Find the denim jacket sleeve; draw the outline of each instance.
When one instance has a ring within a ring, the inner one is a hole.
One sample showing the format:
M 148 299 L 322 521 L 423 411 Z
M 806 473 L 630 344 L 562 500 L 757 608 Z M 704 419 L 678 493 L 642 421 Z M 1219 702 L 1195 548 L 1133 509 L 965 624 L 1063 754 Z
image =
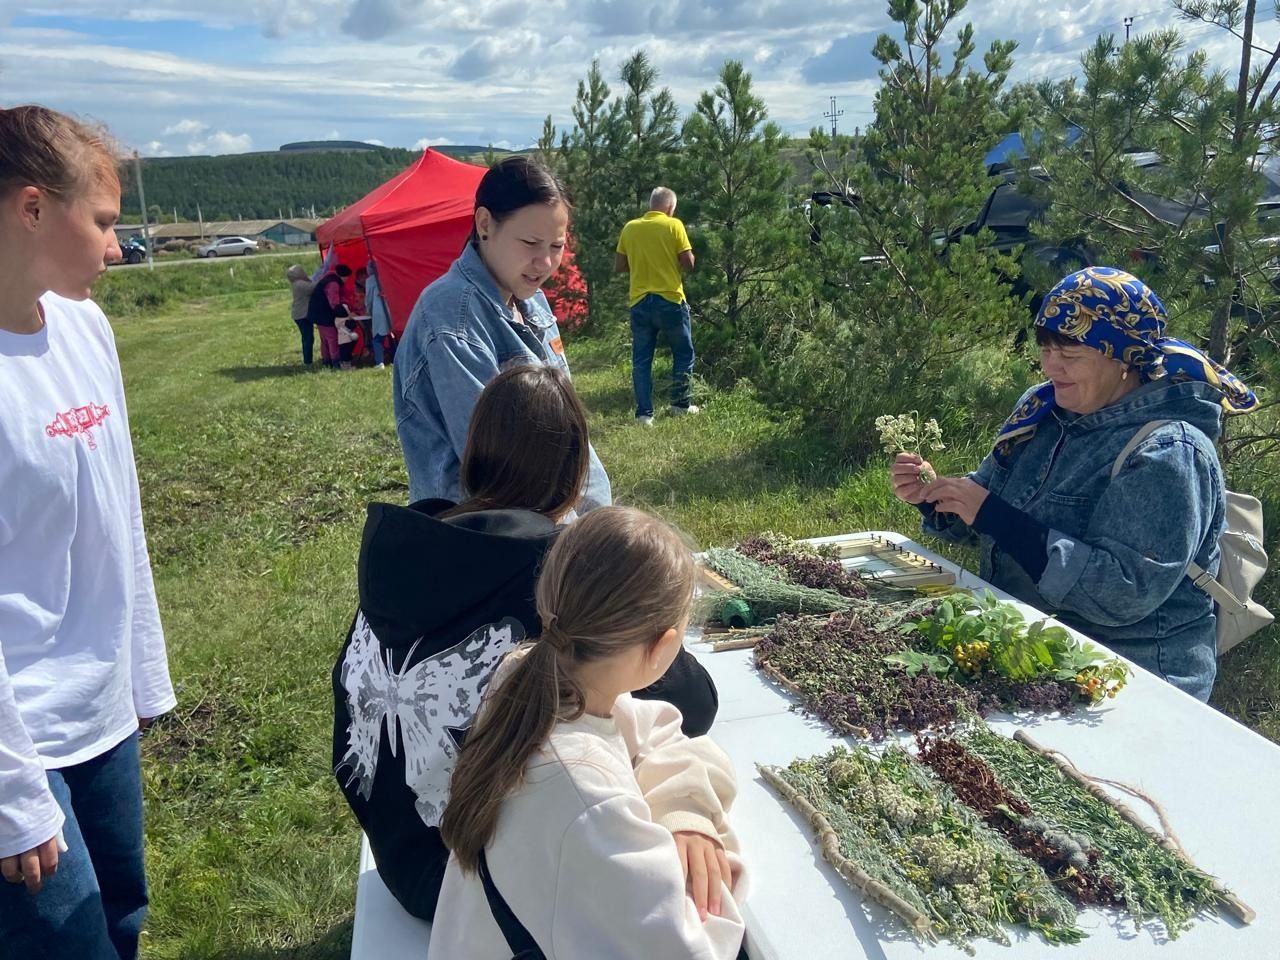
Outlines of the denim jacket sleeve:
M 1167 601 L 1182 580 L 1214 523 L 1221 479 L 1212 454 L 1200 449 L 1179 424 L 1179 433 L 1158 431 L 1130 457 L 1124 469 L 1106 486 L 1082 538 L 1076 539 L 1054 529 L 1048 537 L 1049 562 L 1037 589 L 1053 608 L 1071 612 L 1086 620 L 1109 627 L 1139 623 Z
M 946 541 L 964 545 L 976 543 L 979 534 L 957 516 L 938 512 L 930 504 L 921 504 L 920 509 L 923 514 L 922 529 L 924 533 Z M 968 478 L 983 487 L 988 488 L 996 466 L 994 454 L 988 453 L 976 470 L 969 474 Z
M 459 463 L 465 449 L 472 410 L 485 385 L 499 371 L 496 356 L 480 339 L 449 331 L 435 331 L 428 336 L 414 368 L 408 372 L 397 396 L 397 426 L 410 478 L 411 498 L 430 496 L 457 498 L 459 490 L 438 488 L 428 480 L 441 472 L 440 457 L 451 455 L 455 464 Z M 456 469 L 445 471 L 445 487 L 456 486 Z

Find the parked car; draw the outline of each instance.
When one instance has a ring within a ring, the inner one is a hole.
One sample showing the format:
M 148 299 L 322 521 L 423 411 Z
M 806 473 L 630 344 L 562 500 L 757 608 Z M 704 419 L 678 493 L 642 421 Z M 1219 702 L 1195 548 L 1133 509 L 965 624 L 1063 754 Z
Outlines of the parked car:
M 135 235 L 119 242 L 121 253 L 121 259 L 115 263 L 136 264 L 141 263 L 146 259 L 147 251 L 144 239 Z
M 256 252 L 259 242 L 242 237 L 226 237 L 197 248 L 197 256 L 206 258 L 223 256 L 246 255 Z

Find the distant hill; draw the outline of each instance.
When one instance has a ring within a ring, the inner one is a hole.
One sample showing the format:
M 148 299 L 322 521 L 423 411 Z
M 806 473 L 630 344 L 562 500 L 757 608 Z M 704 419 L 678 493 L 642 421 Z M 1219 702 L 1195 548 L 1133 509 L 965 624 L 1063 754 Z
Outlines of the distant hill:
M 143 160 L 144 185 L 148 207 L 159 207 L 164 221 L 176 217 L 182 221 L 248 219 L 308 216 L 313 206 L 318 217 L 324 219 L 410 166 L 420 155 L 420 151 L 382 147 L 356 141 L 305 141 L 283 145 L 279 151 L 208 157 L 150 158 Z M 803 191 L 813 174 L 803 154 L 803 141 L 797 140 L 783 150 L 794 169 L 792 188 Z M 489 148 L 483 145 L 444 145 L 433 148 L 464 162 L 483 164 Z M 124 178 L 123 219 L 136 222 L 141 212 L 131 169 Z M 496 149 L 492 152 L 499 157 L 514 152 Z

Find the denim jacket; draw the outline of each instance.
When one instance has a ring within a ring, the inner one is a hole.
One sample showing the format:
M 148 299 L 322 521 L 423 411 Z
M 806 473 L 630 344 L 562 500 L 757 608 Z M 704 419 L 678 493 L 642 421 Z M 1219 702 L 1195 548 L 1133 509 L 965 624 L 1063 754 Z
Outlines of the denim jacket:
M 499 294 L 496 283 L 474 247 L 470 243 L 448 271 L 425 289 L 413 309 L 395 356 L 393 397 L 397 428 L 409 474 L 411 502 L 432 498 L 461 501 L 460 468 L 473 408 L 486 384 L 510 361 L 522 359 L 532 363 L 555 363 L 569 373 L 557 324 L 542 291 L 520 304 L 529 324 L 520 324 Z M 588 477 L 577 509 L 580 514 L 611 503 L 611 487 L 606 473 L 592 447 Z
M 979 542 L 982 578 L 1029 604 L 1043 610 L 1200 699 L 1207 699 L 1216 673 L 1216 623 L 1211 599 L 1185 576 L 1191 560 L 1215 573 L 1219 563 L 1218 539 L 1225 521 L 1225 493 L 1214 441 L 1220 434 L 1219 393 L 1206 383 L 1169 384 L 1157 381 L 1143 385 L 1118 402 L 1085 416 L 1057 410 L 1046 416 L 1030 439 L 1014 447 L 1005 465 L 989 454 L 970 478 L 1049 527 L 1047 567 L 1037 583 L 988 536 L 981 536 L 951 514 L 927 515 L 924 532 L 957 542 Z M 1140 427 L 1154 420 L 1173 420 L 1152 433 L 1128 456 L 1119 475 L 1111 479 L 1114 460 Z

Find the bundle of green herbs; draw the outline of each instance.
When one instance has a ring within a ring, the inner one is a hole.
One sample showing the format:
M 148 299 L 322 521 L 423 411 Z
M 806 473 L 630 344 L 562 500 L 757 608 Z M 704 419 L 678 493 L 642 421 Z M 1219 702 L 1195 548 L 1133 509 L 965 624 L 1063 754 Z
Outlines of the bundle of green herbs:
M 932 615 L 902 629 L 913 642 L 911 648 L 891 654 L 887 660 L 915 674 L 923 672 L 964 682 L 993 676 L 1016 682 L 1051 681 L 1069 685 L 1081 700 L 1092 705 L 1118 694 L 1128 679 L 1128 668 L 1093 645 L 1078 643 L 1065 628 L 1042 621 L 1029 624 L 1015 606 L 999 601 L 989 591 L 978 597 L 959 592 L 940 600 Z
M 1058 888 L 1079 904 L 1113 907 L 1124 903 L 1116 880 L 1102 871 L 1099 865 L 1100 855 L 1087 836 L 1076 835 L 1039 817 L 1028 802 L 999 781 L 989 766 L 954 739 L 917 735 L 917 757 L 967 805 L 1023 855 L 1039 864 Z
M 1056 890 L 1042 870 L 1015 850 L 923 766 L 900 748 L 892 745 L 879 758 L 864 748 L 837 748 L 823 756 L 796 761 L 783 769 L 762 771 L 767 779 L 817 826 L 824 841 L 824 853 L 852 885 L 891 910 L 918 934 L 944 937 L 972 951 L 969 942 L 978 937 L 1009 943 L 1003 924 L 1032 928 L 1051 943 L 1074 943 L 1082 939 L 1074 907 Z
M 1070 711 L 1075 704 L 1072 688 L 1050 679 L 1019 683 L 992 674 L 965 683 L 927 671 L 910 671 L 888 661 L 907 644 L 901 632 L 860 612 L 834 615 L 826 620 L 783 616 L 755 648 L 756 665 L 794 692 L 810 711 L 840 731 L 871 739 L 883 739 L 893 728 L 914 731 L 946 726 L 969 715 L 985 715 L 999 710 Z
M 719 591 L 707 592 L 701 602 L 709 619 L 717 618 L 725 600 L 734 598 L 747 604 L 756 623 L 770 621 L 785 613 L 800 614 L 829 613 L 850 610 L 858 601 L 833 590 L 805 586 L 792 582 L 781 567 L 764 564 L 735 550 L 726 548 L 710 548 L 704 554 L 704 563 L 713 571 L 740 589 L 729 596 Z
M 802 543 L 784 535 L 767 532 L 740 542 L 736 548 L 739 553 L 763 565 L 781 570 L 791 582 L 801 586 L 834 591 L 845 597 L 864 599 L 868 596 L 868 589 L 860 576 L 843 568 L 836 549 Z
M 1126 907 L 1139 920 L 1151 915 L 1160 919 L 1172 939 L 1177 937 L 1198 913 L 1219 907 L 1230 896 L 1210 877 L 1151 834 L 1130 822 L 1111 804 L 1102 799 L 1067 775 L 1053 760 L 1016 741 L 997 734 L 982 724 L 974 724 L 957 735 L 958 742 L 972 755 L 984 762 L 1002 787 L 1025 800 L 1035 818 L 1084 841 L 1081 846 L 1097 853 L 1096 868 L 1105 876 L 1113 878 Z

